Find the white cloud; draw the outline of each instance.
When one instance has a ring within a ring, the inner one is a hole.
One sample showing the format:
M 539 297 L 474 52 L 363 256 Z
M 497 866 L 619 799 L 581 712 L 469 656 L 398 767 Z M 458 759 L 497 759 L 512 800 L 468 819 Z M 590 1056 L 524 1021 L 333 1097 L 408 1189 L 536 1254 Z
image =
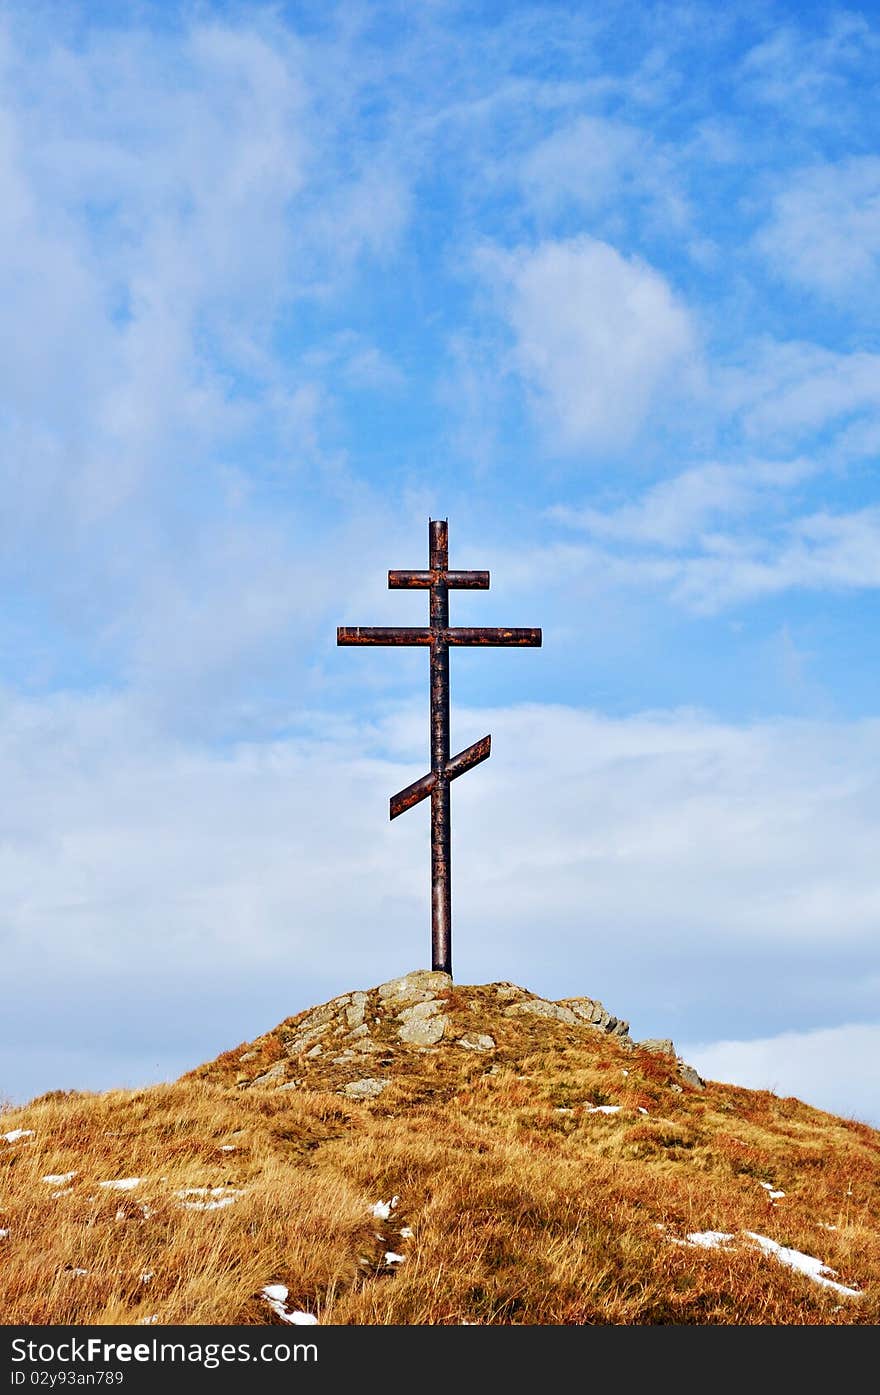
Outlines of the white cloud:
M 785 462 L 756 462 L 733 466 L 714 464 L 696 467 L 655 485 L 631 502 L 603 509 L 554 506 L 547 515 L 565 526 L 588 534 L 589 542 L 560 544 L 532 552 L 521 565 L 527 578 L 547 574 L 548 567 L 569 582 L 576 575 L 597 589 L 610 586 L 664 591 L 672 600 L 697 613 L 707 614 L 792 590 L 851 590 L 880 588 L 880 509 L 873 506 L 850 512 L 795 512 L 791 490 L 816 473 L 816 464 L 803 458 Z
M 758 509 L 772 506 L 773 498 L 813 474 L 816 466 L 806 460 L 771 462 L 757 460 L 746 464 L 734 465 L 711 463 L 694 467 L 652 486 L 636 501 L 607 509 L 555 507 L 548 511 L 551 517 L 602 540 L 654 544 L 667 548 L 674 548 L 693 541 L 713 522 L 747 515 Z
M 719 408 L 739 417 L 748 436 L 765 442 L 788 443 L 807 438 L 830 427 L 849 433 L 849 441 L 838 434 L 835 447 L 839 454 L 869 452 L 880 412 L 880 355 L 868 351 L 836 352 L 811 343 L 798 341 L 780 342 L 770 340 L 746 346 L 745 367 L 722 367 L 715 376 Z M 855 432 L 868 430 L 861 444 Z
M 683 1044 L 678 1047 L 706 1078 L 725 1081 L 754 1089 L 770 1090 L 780 1096 L 794 1095 L 815 1106 L 880 1127 L 880 1086 L 873 1065 L 880 1057 L 880 1023 L 860 1023 L 805 1032 L 788 1032 L 766 1038 Z
M 873 156 L 854 156 L 840 163 L 815 166 L 797 173 L 774 199 L 772 215 L 757 239 L 757 246 L 781 275 L 831 298 L 864 303 L 867 295 L 872 298 L 878 287 L 878 260 L 880 256 L 880 158 Z
M 584 236 L 562 242 L 547 241 L 532 249 L 486 254 L 483 266 L 501 283 L 505 311 L 514 337 L 513 364 L 532 393 L 534 406 L 549 437 L 570 449 L 619 449 L 633 440 L 665 388 L 675 395 L 696 361 L 696 336 L 691 317 L 662 276 L 639 259 L 626 259 L 609 244 Z
M 611 217 L 619 219 L 622 200 L 635 200 L 637 206 L 644 206 L 649 219 L 680 231 L 690 215 L 676 174 L 674 155 L 657 144 L 648 129 L 593 115 L 585 115 L 560 127 L 535 144 L 515 166 L 515 177 L 531 207 L 541 216 L 551 216 L 572 207 L 589 216 L 610 208 Z
M 11 25 L 0 55 L 4 80 L 0 111 L 0 288 L 3 307 L 0 482 L 8 515 L 17 523 L 0 538 L 0 570 L 7 596 L 17 586 L 29 607 L 45 607 L 80 648 L 84 660 L 138 677 L 150 694 L 164 683 L 191 709 L 196 688 L 222 702 L 241 674 L 263 663 L 271 642 L 289 644 L 296 615 L 301 649 L 327 593 L 314 563 L 358 511 L 368 517 L 373 506 L 350 481 L 347 460 L 334 441 L 339 379 L 377 393 L 395 384 L 395 370 L 367 340 L 336 323 L 322 358 L 318 333 L 300 358 L 277 340 L 280 320 L 292 335 L 303 297 L 337 297 L 361 261 L 389 255 L 406 217 L 406 190 L 388 149 L 318 110 L 323 70 L 309 61 L 293 31 L 262 10 L 241 23 L 193 22 L 172 34 L 148 27 L 92 28 L 81 43 Z M 315 523 L 329 498 L 333 518 Z M 292 479 L 304 489 L 293 506 Z
M 865 16 L 849 10 L 834 10 L 829 7 L 826 16 L 824 33 L 807 26 L 774 24 L 768 36 L 750 48 L 739 70 L 749 92 L 761 101 L 795 114 L 798 125 L 823 126 L 861 117 L 859 84 L 851 81 L 867 68 L 869 72 L 878 46 L 878 38 Z

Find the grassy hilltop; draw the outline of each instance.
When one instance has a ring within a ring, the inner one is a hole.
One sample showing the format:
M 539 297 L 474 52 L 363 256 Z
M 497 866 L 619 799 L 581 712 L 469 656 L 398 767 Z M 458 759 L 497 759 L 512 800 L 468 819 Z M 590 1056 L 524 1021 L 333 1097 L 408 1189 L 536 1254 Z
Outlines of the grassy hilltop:
M 513 985 L 454 986 L 442 975 L 418 974 L 305 1012 L 168 1085 L 102 1094 L 55 1092 L 0 1115 L 0 1320 L 6 1324 L 279 1323 L 298 1313 L 334 1324 L 876 1324 L 880 1319 L 880 1134 L 865 1125 L 821 1112 L 796 1100 L 709 1081 L 702 1089 L 674 1056 L 632 1044 L 625 1026 L 585 998 L 547 1004 Z

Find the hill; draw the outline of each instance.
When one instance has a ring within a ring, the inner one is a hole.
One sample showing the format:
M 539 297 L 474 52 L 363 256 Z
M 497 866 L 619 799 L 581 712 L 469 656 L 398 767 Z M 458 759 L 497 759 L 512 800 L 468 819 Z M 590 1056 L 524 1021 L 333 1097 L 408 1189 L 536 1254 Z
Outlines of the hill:
M 460 987 L 442 974 L 415 973 L 300 1014 L 168 1085 L 102 1094 L 54 1092 L 0 1116 L 0 1315 L 6 1324 L 334 1323 L 339 1324 L 877 1324 L 880 1314 L 880 1133 L 791 1099 L 699 1079 L 666 1042 L 633 1043 L 626 1025 L 588 997 L 547 1002 L 510 983 Z

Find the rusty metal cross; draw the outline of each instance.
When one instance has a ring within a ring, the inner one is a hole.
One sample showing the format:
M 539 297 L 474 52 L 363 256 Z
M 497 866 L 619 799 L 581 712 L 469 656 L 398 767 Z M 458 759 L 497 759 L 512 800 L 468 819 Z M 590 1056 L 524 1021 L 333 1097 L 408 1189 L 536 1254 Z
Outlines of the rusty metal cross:
M 491 736 L 487 736 L 450 758 L 449 679 L 449 649 L 450 645 L 540 647 L 543 635 L 540 628 L 452 628 L 449 624 L 448 593 L 450 589 L 489 589 L 489 571 L 451 571 L 448 567 L 448 520 L 429 520 L 429 569 L 425 571 L 390 570 L 388 574 L 389 589 L 429 589 L 429 626 L 421 628 L 375 627 L 337 627 L 337 645 L 430 645 L 430 699 L 431 771 L 390 799 L 390 818 L 394 818 L 430 795 L 431 805 L 432 919 L 432 968 L 451 973 L 451 902 L 450 781 L 490 756 Z

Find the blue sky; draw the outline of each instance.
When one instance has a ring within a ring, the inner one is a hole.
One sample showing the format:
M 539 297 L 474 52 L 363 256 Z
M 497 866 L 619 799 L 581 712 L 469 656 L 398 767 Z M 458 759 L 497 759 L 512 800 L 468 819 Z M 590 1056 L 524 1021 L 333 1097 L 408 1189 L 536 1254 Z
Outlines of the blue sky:
M 541 651 L 453 653 L 453 744 L 493 733 L 493 758 L 454 787 L 455 965 L 460 980 L 513 979 L 549 996 L 598 995 L 641 1036 L 671 1034 L 703 1069 L 877 1122 L 880 751 L 878 716 L 880 163 L 876 105 L 880 28 L 873 6 L 462 4 L 5 5 L 0 23 L 0 423 L 5 525 L 0 538 L 0 833 L 0 937 L 8 978 L 0 1051 L 0 1094 L 138 1083 L 176 1073 L 326 996 L 426 963 L 429 944 L 426 806 L 388 825 L 387 797 L 423 771 L 428 743 L 425 654 L 336 649 L 336 624 L 422 623 L 425 597 L 386 591 L 386 568 L 425 564 L 428 516 L 449 517 L 452 566 L 491 568 L 492 591 L 452 596 L 454 622 L 543 626 Z

